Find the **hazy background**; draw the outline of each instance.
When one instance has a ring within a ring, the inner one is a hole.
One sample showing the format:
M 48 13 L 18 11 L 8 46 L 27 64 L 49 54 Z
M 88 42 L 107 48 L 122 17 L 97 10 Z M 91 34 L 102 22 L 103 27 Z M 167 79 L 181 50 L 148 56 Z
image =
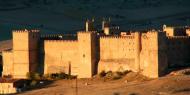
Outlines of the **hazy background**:
M 101 27 L 101 21 L 103 17 L 111 18 L 112 22 L 120 26 L 122 30 L 138 29 L 151 28 L 161 28 L 162 24 L 171 25 L 190 25 L 190 0 L 0 0 L 0 41 L 2 40 L 11 39 L 11 30 L 13 29 L 32 28 L 36 28 L 41 29 L 43 34 L 52 33 L 74 33 L 84 28 L 84 23 L 87 18 L 95 18 L 97 27 Z

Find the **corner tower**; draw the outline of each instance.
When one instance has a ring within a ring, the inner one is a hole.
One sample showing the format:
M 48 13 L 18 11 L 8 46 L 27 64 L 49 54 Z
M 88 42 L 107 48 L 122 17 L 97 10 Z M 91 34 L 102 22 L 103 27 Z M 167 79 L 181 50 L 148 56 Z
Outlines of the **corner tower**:
M 28 30 L 24 29 L 26 30 L 13 31 L 13 65 L 14 63 L 13 70 L 13 78 L 27 78 L 27 73 L 32 72 L 36 72 L 37 68 L 38 60 L 38 49 L 40 34 L 39 30 Z
M 78 77 L 81 78 L 91 78 L 96 72 L 97 58 L 98 58 L 97 54 L 98 55 L 96 51 L 97 50 L 96 46 L 97 42 L 96 40 L 97 40 L 96 36 L 96 32 L 78 32 L 78 36 L 79 50 L 79 58 L 80 62 L 79 67 Z
M 166 34 L 163 32 L 153 31 L 151 31 L 147 33 L 142 35 L 141 39 L 142 41 L 142 48 L 140 60 L 141 65 L 140 63 L 141 68 L 143 71 L 143 75 L 153 78 L 156 78 L 164 75 L 166 72 L 168 66 L 166 50 L 167 49 L 166 40 Z

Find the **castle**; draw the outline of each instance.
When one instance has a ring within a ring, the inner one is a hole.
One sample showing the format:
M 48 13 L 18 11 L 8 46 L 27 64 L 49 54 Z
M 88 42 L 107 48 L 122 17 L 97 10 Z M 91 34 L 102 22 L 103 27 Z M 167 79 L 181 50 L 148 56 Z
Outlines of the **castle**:
M 114 27 L 110 25 L 109 21 L 103 21 L 101 31 L 96 31 L 93 21 L 88 20 L 86 23 L 86 27 L 85 31 L 81 31 L 77 32 L 77 35 L 45 35 L 41 35 L 39 30 L 13 30 L 13 49 L 8 51 L 3 51 L 2 55 L 3 57 L 3 70 L 2 75 L 5 76 L 11 75 L 13 79 L 14 78 L 19 79 L 23 79 L 27 78 L 27 73 L 32 72 L 37 72 L 43 74 L 47 74 L 58 73 L 62 72 L 73 75 L 76 75 L 80 78 L 90 78 L 94 75 L 99 73 L 103 71 L 120 71 L 131 70 L 135 72 L 139 72 L 146 76 L 152 78 L 156 78 L 165 75 L 168 69 L 170 68 L 188 66 L 190 65 L 190 29 L 187 27 L 167 27 L 165 24 L 162 31 L 153 30 L 141 32 L 124 32 L 120 31 L 119 27 Z

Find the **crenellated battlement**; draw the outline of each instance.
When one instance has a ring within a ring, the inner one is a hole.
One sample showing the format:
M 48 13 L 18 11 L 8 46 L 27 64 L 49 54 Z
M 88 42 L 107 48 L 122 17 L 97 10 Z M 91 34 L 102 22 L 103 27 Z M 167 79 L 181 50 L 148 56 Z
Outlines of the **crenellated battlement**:
M 100 39 L 134 39 L 135 37 L 131 35 L 126 35 L 128 36 L 100 36 Z
M 44 40 L 76 40 L 77 39 L 77 35 L 75 34 L 52 34 L 50 35 L 41 35 L 41 37 L 40 38 Z
M 54 37 L 58 37 L 62 36 L 65 37 L 67 36 L 72 37 L 70 36 L 76 37 L 78 35 L 74 34 L 47 34 L 45 35 L 41 35 L 41 38 L 50 37 L 48 38 Z
M 155 30 L 151 30 L 146 33 L 148 34 L 158 34 L 159 32 Z
M 49 35 L 42 35 L 39 37 L 44 38 L 51 38 L 55 37 L 64 36 L 63 34 L 53 34 Z
M 11 32 L 18 33 L 28 33 L 30 31 L 24 30 L 14 30 Z
M 167 36 L 168 39 L 190 39 L 190 36 Z
M 37 29 L 30 30 L 24 29 L 22 30 L 14 30 L 11 32 L 22 33 L 29 33 L 27 32 L 37 33 L 41 31 Z
M 3 51 L 4 54 L 2 58 L 4 58 L 3 62 L 11 65 L 4 65 L 4 69 L 3 73 L 10 75 L 13 71 L 13 78 L 21 78 L 25 79 L 28 72 L 36 72 L 42 68 L 42 74 L 49 74 L 63 72 L 68 74 L 80 76 L 77 78 L 90 78 L 95 75 L 99 68 L 101 68 L 102 63 L 100 62 L 103 60 L 117 60 L 117 62 L 108 62 L 102 67 L 113 71 L 117 71 L 121 69 L 131 70 L 137 72 L 142 71 L 142 74 L 154 78 L 159 77 L 169 65 L 178 62 L 181 66 L 181 62 L 190 63 L 190 58 L 189 60 L 190 52 L 190 43 L 190 34 L 189 30 L 186 30 L 186 36 L 180 34 L 181 29 L 179 29 L 174 33 L 172 29 L 166 30 L 175 35 L 172 36 L 167 34 L 167 32 L 162 31 L 158 30 L 132 31 L 127 31 L 121 32 L 119 26 L 113 26 L 107 22 L 103 22 L 102 29 L 96 29 L 99 31 L 94 31 L 93 21 L 86 21 L 86 30 L 82 31 L 79 31 L 75 34 L 55 34 L 41 35 L 40 30 L 36 29 L 29 29 L 13 30 L 13 49 L 9 51 Z M 43 61 L 44 67 L 37 65 Z M 19 70 L 21 66 L 24 70 Z
M 113 26 L 115 27 L 110 27 L 110 29 L 114 29 L 119 30 L 119 26 Z
M 75 43 L 79 41 L 75 40 L 44 40 L 45 43 L 50 43 L 54 42 L 63 43 L 65 42 L 70 43 Z
M 36 29 L 32 30 L 29 31 L 31 32 L 40 32 L 40 30 Z
M 79 31 L 76 33 L 81 34 L 90 34 L 97 33 L 97 31 Z

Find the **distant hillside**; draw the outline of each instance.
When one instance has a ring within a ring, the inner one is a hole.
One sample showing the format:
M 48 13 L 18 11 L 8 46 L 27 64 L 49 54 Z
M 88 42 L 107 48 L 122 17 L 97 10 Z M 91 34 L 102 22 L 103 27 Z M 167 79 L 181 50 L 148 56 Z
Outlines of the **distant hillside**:
M 4 50 L 8 50 L 12 49 L 12 40 L 7 40 L 5 41 L 1 41 L 0 44 L 0 52 L 2 52 Z
M 186 25 L 190 24 L 190 0 L 0 0 L 0 40 L 6 40 L 11 39 L 11 30 L 15 29 L 26 28 L 37 28 L 42 30 L 42 33 L 48 34 L 51 33 L 55 34 L 56 33 L 75 33 L 79 30 L 84 29 L 84 21 L 88 18 L 96 18 L 96 27 L 100 27 L 101 21 L 104 17 L 107 18 L 111 18 L 112 23 L 119 25 L 122 30 L 138 29 L 153 28 L 160 28 L 163 24 L 178 25 Z

